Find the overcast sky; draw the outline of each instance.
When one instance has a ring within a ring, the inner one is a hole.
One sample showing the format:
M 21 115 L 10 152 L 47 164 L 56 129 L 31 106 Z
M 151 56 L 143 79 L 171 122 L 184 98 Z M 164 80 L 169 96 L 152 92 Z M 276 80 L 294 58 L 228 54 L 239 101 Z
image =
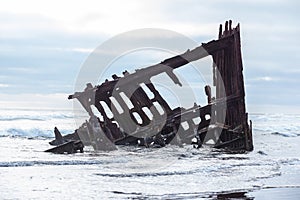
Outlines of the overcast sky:
M 40 1 L 29 0 L 23 1 L 10 0 L 1 2 L 0 15 L 0 107 L 44 106 L 49 105 L 71 106 L 65 103 L 67 95 L 74 92 L 74 83 L 81 67 L 91 51 L 105 41 L 120 33 L 142 28 L 161 28 L 171 30 L 183 34 L 200 44 L 217 38 L 219 24 L 231 18 L 234 25 L 241 23 L 241 33 L 247 105 L 250 112 L 300 113 L 300 95 L 299 91 L 300 79 L 299 39 L 300 31 L 299 13 L 300 5 L 299 1 L 277 0 L 246 0 L 242 1 L 232 0 L 223 1 L 219 0 L 211 1 L 187 0 L 138 0 L 118 1 L 114 0 L 104 1 L 58 1 L 54 0 Z M 154 62 L 161 62 L 154 56 L 149 56 Z

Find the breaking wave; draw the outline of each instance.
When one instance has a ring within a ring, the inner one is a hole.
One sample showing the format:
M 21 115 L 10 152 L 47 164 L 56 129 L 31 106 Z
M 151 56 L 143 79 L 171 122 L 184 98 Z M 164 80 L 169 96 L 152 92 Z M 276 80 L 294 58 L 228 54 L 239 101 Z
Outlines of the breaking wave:
M 15 137 L 34 138 L 53 138 L 54 136 L 53 130 L 48 129 L 48 130 L 36 128 L 27 129 L 17 128 L 10 128 L 8 129 L 0 130 L 0 137 L 4 137 L 9 136 Z M 70 129 L 69 130 L 63 129 L 61 130 L 60 130 L 62 134 L 65 134 L 74 132 L 74 130 Z
M 296 137 L 300 136 L 300 127 L 299 123 L 300 117 L 299 115 L 293 115 L 271 114 L 254 114 L 249 116 L 249 117 L 253 122 L 253 133 L 270 134 L 274 136 L 291 137 Z
M 94 165 L 103 164 L 103 162 L 101 161 L 90 161 L 70 160 L 65 160 L 63 161 L 20 161 L 4 162 L 0 162 L 0 167 L 19 167 L 38 166 L 55 166 L 60 165 L 58 166 L 65 165 Z
M 11 116 L 5 117 L 6 116 L 1 116 L 0 119 L 0 121 L 10 121 L 25 120 L 40 121 L 44 121 L 46 120 L 39 117 L 38 118 L 29 116 L 23 116 L 15 117 Z
M 14 114 L 10 113 L 3 115 L 5 114 L 0 115 L 0 121 L 17 121 L 21 120 L 38 121 L 44 121 L 56 119 L 70 119 L 74 118 L 74 115 L 72 113 L 68 114 L 62 113 L 37 113 L 33 112 L 35 113 L 21 114 L 18 113 Z
M 286 137 L 295 137 L 300 136 L 300 133 L 295 133 L 287 132 L 283 133 L 279 132 L 273 132 L 270 134 L 275 135 Z
M 0 137 L 6 136 L 27 137 L 33 138 L 37 137 L 52 138 L 53 136 L 53 130 L 56 125 L 58 127 L 62 134 L 68 134 L 73 132 L 78 127 L 75 123 L 74 114 L 72 110 L 65 111 L 61 110 L 55 110 L 57 111 L 49 110 L 0 110 Z M 299 122 L 300 116 L 298 115 L 263 114 L 252 114 L 248 116 L 253 122 L 253 133 L 256 134 L 257 133 L 271 135 L 275 137 L 281 136 L 282 137 L 296 137 L 300 136 L 300 127 Z M 87 119 L 86 113 L 82 113 L 82 115 L 76 115 L 76 118 Z
M 50 138 L 53 137 L 53 131 L 51 130 L 43 130 L 35 128 L 30 129 L 12 128 L 8 128 L 10 129 L 1 130 L 0 132 L 0 136 L 8 136 L 23 137 L 27 137 L 31 138 L 38 137 Z
M 50 138 L 54 137 L 53 130 L 56 125 L 58 127 L 62 134 L 66 134 L 71 133 L 75 130 L 74 115 L 73 111 L 64 111 L 56 110 L 58 111 L 48 110 L 0 110 L 0 137 L 9 136 L 17 137 L 34 138 Z

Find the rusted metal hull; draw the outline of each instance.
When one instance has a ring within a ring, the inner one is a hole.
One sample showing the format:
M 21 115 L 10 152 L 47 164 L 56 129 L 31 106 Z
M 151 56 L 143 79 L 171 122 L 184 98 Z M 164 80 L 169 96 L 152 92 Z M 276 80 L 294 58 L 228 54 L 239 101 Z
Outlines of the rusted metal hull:
M 182 54 L 165 60 L 158 64 L 137 70 L 133 73 L 123 72 L 124 77 L 112 76 L 114 80 L 108 80 L 100 85 L 94 87 L 88 83 L 85 90 L 69 96 L 69 99 L 77 98 L 81 104 L 90 115 L 90 119 L 75 131 L 85 145 L 92 145 L 95 150 L 116 150 L 115 145 L 163 146 L 170 144 L 178 145 L 191 144 L 199 148 L 210 140 L 214 141 L 214 147 L 235 150 L 244 150 L 249 151 L 253 150 L 252 137 L 252 129 L 248 122 L 248 117 L 245 107 L 245 97 L 241 51 L 239 25 L 235 28 L 231 28 L 231 21 L 225 23 L 225 30 L 220 27 L 218 40 L 214 40 Z M 212 56 L 214 63 L 212 67 L 214 84 L 217 93 L 212 97 L 210 86 L 205 87 L 208 104 L 202 107 L 196 103 L 190 108 L 184 108 L 180 107 L 171 109 L 168 103 L 161 95 L 150 80 L 152 77 L 165 72 L 178 86 L 182 85 L 172 70 L 207 56 Z M 90 106 L 95 106 L 103 119 L 96 118 Z M 140 84 L 145 85 L 153 94 L 154 98 L 150 98 Z M 109 117 L 106 108 L 112 113 L 114 117 Z M 144 111 L 151 112 L 152 118 Z M 188 129 L 183 127 L 183 123 L 187 124 Z M 199 119 L 199 123 L 195 123 L 195 119 Z M 138 115 L 139 121 L 135 116 Z

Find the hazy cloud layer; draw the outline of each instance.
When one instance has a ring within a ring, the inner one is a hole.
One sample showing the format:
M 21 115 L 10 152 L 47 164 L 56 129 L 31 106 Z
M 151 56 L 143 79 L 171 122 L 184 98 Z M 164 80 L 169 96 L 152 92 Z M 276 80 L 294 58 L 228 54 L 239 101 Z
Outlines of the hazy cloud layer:
M 11 99 L 22 94 L 40 94 L 49 95 L 55 93 L 72 93 L 77 75 L 81 66 L 91 51 L 103 42 L 116 34 L 140 28 L 158 28 L 169 29 L 187 35 L 198 43 L 206 42 L 217 37 L 219 24 L 229 19 L 233 19 L 233 24 L 241 23 L 245 81 L 247 93 L 247 102 L 252 111 L 258 112 L 263 105 L 273 105 L 272 112 L 281 106 L 288 107 L 300 106 L 298 85 L 300 85 L 300 57 L 298 53 L 300 44 L 299 36 L 300 28 L 298 9 L 300 5 L 299 1 L 271 0 L 264 1 L 252 0 L 241 1 L 233 0 L 228 1 L 168 0 L 160 1 L 156 0 L 140 1 L 85 1 L 80 3 L 71 1 L 12 1 L 2 2 L 0 9 L 0 94 L 11 95 Z M 161 57 L 155 54 L 148 56 L 147 53 L 140 63 L 156 63 L 160 61 Z M 125 64 L 130 66 L 131 60 L 127 59 Z M 120 74 L 121 70 L 114 73 Z M 132 61 L 133 65 L 138 62 Z

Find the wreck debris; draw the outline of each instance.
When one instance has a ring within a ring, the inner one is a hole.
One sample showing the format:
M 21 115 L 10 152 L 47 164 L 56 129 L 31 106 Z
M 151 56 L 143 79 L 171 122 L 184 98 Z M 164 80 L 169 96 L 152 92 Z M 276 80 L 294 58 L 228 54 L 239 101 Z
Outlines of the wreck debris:
M 79 136 L 78 135 L 76 129 L 75 132 L 72 134 L 70 134 L 63 136 L 62 135 L 58 129 L 56 126 L 54 129 L 55 138 L 56 139 L 48 143 L 51 145 L 56 146 L 66 143 L 67 142 L 68 142 L 76 140 L 80 140 Z
M 70 134 L 63 136 L 62 135 L 56 126 L 55 128 L 54 128 L 55 140 L 52 141 L 48 143 L 51 145 L 56 146 L 56 147 L 46 150 L 45 152 L 49 152 L 61 154 L 68 153 L 68 154 L 75 153 L 79 151 L 83 154 L 83 150 L 84 146 L 77 133 L 77 129 L 73 134 Z
M 73 141 L 66 142 L 53 148 L 47 150 L 44 152 L 50 152 L 60 154 L 68 154 L 77 153 L 79 151 L 81 153 L 83 153 L 83 149 L 84 147 L 83 143 L 79 140 L 71 140 Z
M 217 67 L 219 73 L 215 73 L 214 78 L 214 84 L 216 87 L 216 100 L 226 99 L 226 109 L 219 107 L 216 117 L 219 118 L 225 115 L 225 124 L 231 128 L 223 131 L 220 137 L 220 141 L 225 142 L 232 141 L 225 146 L 229 148 L 251 150 L 253 149 L 252 134 L 252 126 L 248 126 L 248 113 L 246 113 L 245 102 L 245 93 L 243 75 L 243 68 L 241 52 L 240 35 L 240 27 L 238 24 L 236 28 L 232 29 L 232 23 L 231 20 L 225 23 L 225 29 L 222 34 L 222 25 L 220 25 L 219 32 L 219 41 L 223 39 L 230 38 L 231 42 L 228 46 L 212 54 L 215 65 L 213 66 L 215 72 Z M 219 85 L 221 80 L 223 80 L 225 90 L 221 91 Z M 233 142 L 235 138 L 237 141 Z
M 207 100 L 208 104 L 212 103 L 211 91 L 211 87 L 208 85 L 206 85 L 205 88 L 205 93 L 207 97 Z
M 133 73 L 123 71 L 123 77 L 112 75 L 113 80 L 107 80 L 100 85 L 94 87 L 89 83 L 84 91 L 70 95 L 69 99 L 77 99 L 89 114 L 90 119 L 75 131 L 74 137 L 79 137 L 83 145 L 91 145 L 96 150 L 115 150 L 117 145 L 126 145 L 157 146 L 162 147 L 168 144 L 172 144 L 182 146 L 182 144 L 192 144 L 198 148 L 212 139 L 214 148 L 224 148 L 232 150 L 244 150 L 249 151 L 253 150 L 251 122 L 248 126 L 248 115 L 245 108 L 245 97 L 240 39 L 240 29 L 238 24 L 236 28 L 231 27 L 232 21 L 225 22 L 225 31 L 220 24 L 218 40 L 211 41 L 177 56 L 167 59 L 156 65 L 137 70 Z M 152 77 L 165 72 L 177 85 L 183 86 L 172 70 L 181 67 L 191 62 L 211 55 L 215 64 L 212 66 L 213 74 L 213 85 L 216 91 L 215 97 L 212 97 L 211 85 L 205 86 L 205 93 L 207 97 L 207 105 L 201 107 L 195 103 L 192 108 L 185 108 L 179 107 L 172 109 L 167 102 L 161 95 L 150 80 Z M 97 118 L 90 107 L 95 106 L 103 118 Z M 143 83 L 150 90 L 154 97 L 150 98 L 142 86 Z M 73 145 L 74 149 L 78 149 L 75 140 L 65 144 L 68 146 Z M 67 137 L 58 137 L 57 142 L 61 143 Z M 108 116 L 108 110 L 113 116 Z M 194 121 L 200 119 L 198 123 Z

